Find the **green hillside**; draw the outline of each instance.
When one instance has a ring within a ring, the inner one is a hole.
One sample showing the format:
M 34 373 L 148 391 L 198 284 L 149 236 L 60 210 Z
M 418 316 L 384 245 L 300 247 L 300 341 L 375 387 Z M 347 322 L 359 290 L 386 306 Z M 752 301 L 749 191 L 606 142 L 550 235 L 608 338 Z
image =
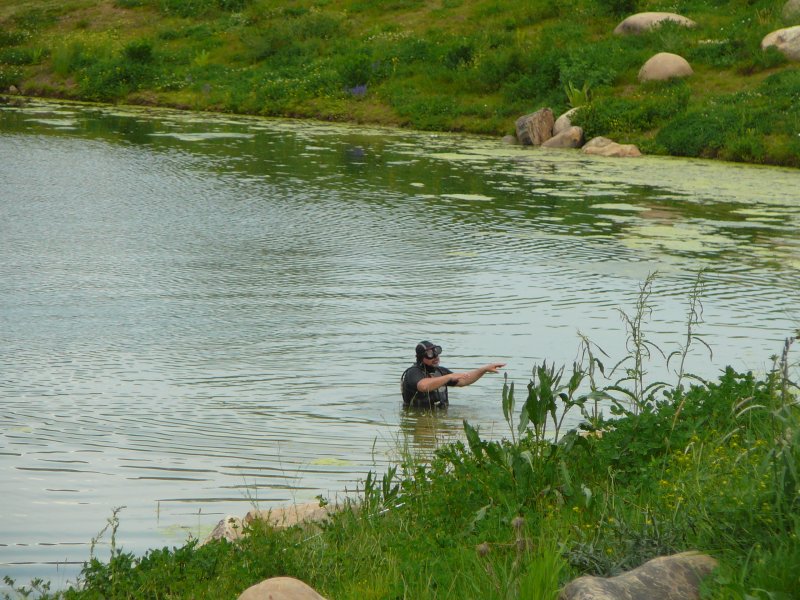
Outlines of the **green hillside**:
M 177 107 L 189 109 L 386 124 L 420 129 L 502 135 L 513 132 L 515 118 L 548 105 L 558 114 L 573 105 L 586 105 L 576 120 L 590 137 L 603 134 L 620 142 L 637 143 L 645 153 L 700 156 L 747 162 L 800 166 L 800 71 L 775 50 L 762 51 L 759 42 L 771 31 L 790 25 L 782 16 L 783 0 L 561 0 L 293 0 L 4 0 L 0 4 L 0 91 L 14 86 L 26 95 Z M 641 65 L 656 52 L 675 52 L 690 61 L 695 75 L 680 81 L 640 84 L 636 78 Z M 611 33 L 622 18 L 638 11 L 675 11 L 698 23 L 691 29 L 669 24 L 642 35 L 619 36 Z

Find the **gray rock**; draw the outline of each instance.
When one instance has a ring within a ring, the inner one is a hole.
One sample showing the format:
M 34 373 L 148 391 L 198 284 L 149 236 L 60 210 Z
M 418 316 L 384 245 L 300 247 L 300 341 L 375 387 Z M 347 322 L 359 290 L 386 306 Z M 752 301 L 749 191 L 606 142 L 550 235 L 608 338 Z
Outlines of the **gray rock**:
M 266 580 L 247 589 L 238 597 L 238 600 L 325 600 L 325 598 L 319 594 L 312 588 L 303 582 L 299 580 L 289 577 L 275 577 Z
M 551 148 L 580 148 L 583 142 L 583 131 L 581 127 L 575 126 L 571 126 L 570 128 L 554 136 L 542 144 L 542 147 Z
M 8 89 L 8 93 L 12 95 L 19 95 L 20 91 L 14 84 L 10 85 Z
M 328 520 L 333 512 L 341 511 L 343 507 L 338 504 L 330 504 L 320 507 L 319 502 L 314 501 L 266 510 L 250 510 L 243 519 L 233 516 L 227 516 L 219 522 L 211 533 L 202 541 L 200 545 L 216 539 L 226 539 L 233 542 L 244 536 L 244 527 L 252 527 L 261 524 L 276 530 L 285 529 L 297 525 L 314 527 Z
M 665 22 L 670 21 L 686 27 L 693 27 L 697 24 L 692 20 L 678 14 L 667 12 L 642 12 L 630 16 L 625 19 L 614 29 L 614 33 L 620 35 L 640 34 L 660 26 Z
M 717 566 L 717 561 L 710 556 L 694 552 L 686 552 L 674 555 L 656 558 L 633 570 L 616 577 L 606 578 L 587 576 L 580 577 L 567 584 L 559 596 L 559 600 L 693 600 L 700 599 L 699 588 L 700 581 Z
M 795 24 L 800 23 L 800 0 L 788 0 L 784 5 L 782 11 L 782 18 L 788 23 L 793 23 Z
M 571 118 L 583 107 L 576 107 L 567 111 L 556 119 L 553 128 L 553 135 L 555 136 L 569 129 L 572 125 Z
M 599 136 L 592 139 L 583 146 L 582 150 L 585 154 L 612 157 L 637 157 L 641 156 L 641 152 L 639 151 L 638 147 L 632 144 L 620 144 L 601 136 Z
M 764 49 L 771 46 L 775 47 L 791 61 L 800 61 L 800 25 L 796 26 L 785 28 L 774 31 L 766 35 L 761 42 L 761 48 Z
M 249 525 L 256 521 L 262 522 L 275 529 L 282 529 L 305 523 L 321 523 L 327 520 L 333 512 L 340 510 L 339 506 L 329 504 L 321 507 L 318 502 L 313 501 L 305 503 L 297 504 L 286 507 L 267 510 L 251 510 L 244 516 L 243 523 Z
M 516 126 L 517 138 L 522 145 L 540 145 L 553 135 L 554 116 L 552 110 L 548 108 L 544 108 L 531 114 L 520 117 L 516 122 Z
M 203 545 L 213 540 L 225 539 L 231 542 L 238 540 L 243 536 L 243 526 L 242 521 L 239 517 L 228 515 L 219 522 L 212 531 L 199 545 Z
M 683 57 L 671 53 L 661 52 L 650 58 L 641 68 L 638 74 L 639 81 L 658 81 L 690 76 L 694 73 L 690 65 Z
M 503 137 L 501 141 L 505 144 L 510 145 L 517 145 L 518 141 L 516 137 L 512 135 L 507 135 Z

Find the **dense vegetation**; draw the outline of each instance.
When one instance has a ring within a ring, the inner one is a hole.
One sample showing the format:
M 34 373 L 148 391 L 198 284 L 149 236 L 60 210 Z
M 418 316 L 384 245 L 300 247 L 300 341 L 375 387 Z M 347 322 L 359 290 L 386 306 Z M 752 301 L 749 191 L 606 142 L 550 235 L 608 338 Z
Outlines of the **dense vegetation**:
M 800 166 L 800 71 L 775 50 L 761 51 L 759 43 L 766 33 L 787 25 L 781 18 L 782 0 L 525 0 L 16 0 L 0 6 L 0 91 L 14 85 L 26 94 L 98 101 L 167 105 L 192 109 L 378 123 L 432 130 L 453 130 L 489 134 L 512 133 L 515 118 L 547 105 L 557 112 L 585 103 L 587 111 L 578 118 L 588 137 L 603 134 L 622 142 L 638 143 L 645 152 Z M 640 85 L 637 81 L 638 70 L 649 57 L 662 50 L 682 54 L 696 70 L 693 77 L 679 82 Z M 618 36 L 611 33 L 622 17 L 645 9 L 678 12 L 699 23 L 693 30 L 667 25 L 643 36 Z
M 771 372 L 759 377 L 727 369 L 716 382 L 701 381 L 685 372 L 691 347 L 704 343 L 696 331 L 701 311 L 697 285 L 690 301 L 685 341 L 667 356 L 676 381 L 669 385 L 647 381 L 646 370 L 655 351 L 646 334 L 651 278 L 644 283 L 634 314 L 624 315 L 631 354 L 614 369 L 604 367 L 598 347 L 584 339 L 581 356 L 569 371 L 545 364 L 535 367 L 521 403 L 514 400 L 520 391 L 504 385 L 502 407 L 510 436 L 497 442 L 485 439 L 465 422 L 465 441 L 445 445 L 424 460 L 407 452 L 403 461 L 381 476 L 370 473 L 364 483 L 361 503 L 339 513 L 316 534 L 298 526 L 282 532 L 255 526 L 241 543 L 216 542 L 153 550 L 138 558 L 114 545 L 117 514 L 109 520 L 113 536 L 108 560 L 91 559 L 82 570 L 82 587 L 52 594 L 40 581 L 21 590 L 44 592 L 44 598 L 95 599 L 234 598 L 249 586 L 271 576 L 290 575 L 303 580 L 334 600 L 455 598 L 555 598 L 560 586 L 579 574 L 611 575 L 657 556 L 694 548 L 717 557 L 721 566 L 704 582 L 703 598 L 769 600 L 796 598 L 800 583 L 800 414 L 796 385 L 790 378 L 798 364 L 790 360 L 793 338 L 788 338 Z M 560 430 L 563 416 L 569 409 L 582 411 L 582 432 Z M 615 370 L 623 375 L 602 387 L 601 382 Z M 603 417 L 600 407 L 612 407 L 615 416 Z

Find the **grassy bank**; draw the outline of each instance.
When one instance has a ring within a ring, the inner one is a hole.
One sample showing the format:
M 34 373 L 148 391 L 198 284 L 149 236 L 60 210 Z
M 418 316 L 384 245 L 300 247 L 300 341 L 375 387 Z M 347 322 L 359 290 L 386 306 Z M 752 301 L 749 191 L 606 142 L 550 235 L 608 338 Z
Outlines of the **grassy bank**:
M 716 381 L 704 382 L 687 374 L 689 348 L 703 343 L 696 333 L 701 308 L 696 288 L 690 301 L 685 339 L 668 358 L 675 381 L 670 385 L 646 380 L 652 350 L 645 329 L 650 308 L 648 279 L 633 314 L 625 315 L 630 353 L 613 376 L 597 346 L 584 339 L 580 358 L 567 370 L 544 364 L 536 366 L 525 391 L 506 385 L 498 405 L 510 427 L 504 440 L 490 441 L 465 422 L 465 441 L 441 446 L 431 458 L 406 454 L 404 460 L 383 474 L 368 474 L 361 490 L 363 500 L 356 510 L 343 510 L 318 532 L 299 527 L 278 531 L 256 525 L 240 543 L 219 542 L 153 550 L 139 558 L 115 546 L 116 515 L 110 520 L 111 556 L 94 557 L 84 566 L 81 587 L 51 594 L 41 581 L 21 591 L 43 593 L 43 598 L 94 599 L 234 598 L 249 586 L 271 576 L 290 575 L 303 580 L 334 600 L 454 598 L 555 598 L 561 586 L 580 574 L 611 575 L 637 566 L 656 556 L 692 549 L 712 554 L 721 565 L 704 583 L 703 598 L 770 600 L 796 598 L 800 585 L 800 407 L 794 382 L 798 362 L 791 360 L 793 338 L 788 338 L 771 371 L 760 377 L 727 369 Z M 561 424 L 566 411 L 581 411 L 581 431 L 562 431 Z M 613 415 L 603 415 L 599 407 L 612 408 Z
M 26 94 L 96 101 L 162 105 L 192 109 L 361 122 L 498 135 L 512 133 L 515 118 L 548 105 L 557 113 L 588 100 L 587 111 L 577 119 L 589 136 L 608 135 L 619 141 L 637 143 L 645 152 L 800 166 L 800 71 L 775 51 L 763 52 L 758 44 L 766 33 L 786 25 L 781 16 L 782 0 L 685 0 L 676 4 L 650 0 L 528 0 L 292 0 L 18 0 L 0 5 L 0 91 L 14 85 Z M 611 33 L 622 17 L 641 10 L 678 11 L 699 24 L 691 30 L 669 25 L 642 36 L 616 36 Z M 693 65 L 695 75 L 681 82 L 642 85 L 637 82 L 638 69 L 651 55 L 663 51 L 679 53 Z

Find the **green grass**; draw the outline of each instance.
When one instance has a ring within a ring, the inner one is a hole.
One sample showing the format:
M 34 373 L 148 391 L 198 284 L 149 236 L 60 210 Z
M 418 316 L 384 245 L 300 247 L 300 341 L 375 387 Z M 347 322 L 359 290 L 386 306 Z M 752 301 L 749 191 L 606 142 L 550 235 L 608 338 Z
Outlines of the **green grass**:
M 8 2 L 0 12 L 0 89 L 15 85 L 26 93 L 125 103 L 146 95 L 150 102 L 171 106 L 256 114 L 374 122 L 430 130 L 453 130 L 496 135 L 511 133 L 516 117 L 548 106 L 558 113 L 570 107 L 569 90 L 584 90 L 590 111 L 584 115 L 589 136 L 606 135 L 641 145 L 648 152 L 800 167 L 796 68 L 775 51 L 761 51 L 759 42 L 766 33 L 785 25 L 772 1 L 688 0 L 671 7 L 699 23 L 693 30 L 669 24 L 641 36 L 614 36 L 611 32 L 621 18 L 635 10 L 665 10 L 656 0 L 573 0 L 569 2 L 493 0 L 390 1 L 332 0 L 90 0 L 55 5 L 51 0 Z M 637 81 L 638 68 L 653 54 L 662 51 L 679 52 L 691 62 L 696 74 L 678 86 L 642 86 Z M 130 44 L 149 47 L 146 62 L 129 53 Z M 766 89 L 762 83 L 771 76 L 787 77 L 780 85 Z
M 689 297 L 685 338 L 668 357 L 675 384 L 647 381 L 653 347 L 647 335 L 653 276 L 641 284 L 638 300 L 630 314 L 622 312 L 628 335 L 628 356 L 614 368 L 604 367 L 602 350 L 584 337 L 581 358 L 567 370 L 545 363 L 534 368 L 532 380 L 522 392 L 506 384 L 498 407 L 508 424 L 508 437 L 490 441 L 464 422 L 465 440 L 441 446 L 428 457 L 402 451 L 398 463 L 382 474 L 368 473 L 360 488 L 360 503 L 349 505 L 319 529 L 298 526 L 279 531 L 255 522 L 241 542 L 215 541 L 200 547 L 193 541 L 181 547 L 154 549 L 139 558 L 116 546 L 117 512 L 109 519 L 110 555 L 100 558 L 93 554 L 83 568 L 80 586 L 55 593 L 42 581 L 17 588 L 24 594 L 35 591 L 47 599 L 235 598 L 246 587 L 273 576 L 295 576 L 327 596 L 336 600 L 414 598 L 555 599 L 561 586 L 581 574 L 608 576 L 636 567 L 656 556 L 694 549 L 714 555 L 721 566 L 703 582 L 703 599 L 793 598 L 799 588 L 800 530 L 800 402 L 791 345 L 800 337 L 789 337 L 771 372 L 759 376 L 727 370 L 714 382 L 691 377 L 686 361 L 690 348 L 705 343 L 697 330 L 702 312 L 700 275 Z M 581 411 L 581 431 L 563 429 L 563 417 L 569 411 Z M 595 403 L 602 400 L 615 414 L 604 417 Z

